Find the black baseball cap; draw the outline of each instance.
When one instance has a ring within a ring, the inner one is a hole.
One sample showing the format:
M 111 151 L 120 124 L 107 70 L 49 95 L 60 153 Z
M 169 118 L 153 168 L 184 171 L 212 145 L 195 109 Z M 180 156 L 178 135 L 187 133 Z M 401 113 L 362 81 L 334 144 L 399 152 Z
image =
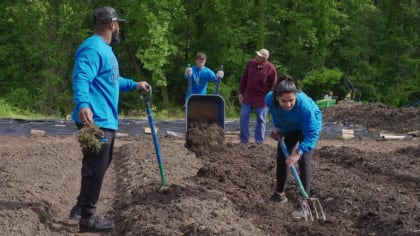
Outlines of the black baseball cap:
M 128 22 L 124 19 L 119 18 L 119 17 L 115 9 L 114 8 L 105 6 L 106 7 L 102 7 L 95 9 L 94 14 L 94 23 L 97 24 L 108 24 L 112 22 L 113 21 L 124 22 Z

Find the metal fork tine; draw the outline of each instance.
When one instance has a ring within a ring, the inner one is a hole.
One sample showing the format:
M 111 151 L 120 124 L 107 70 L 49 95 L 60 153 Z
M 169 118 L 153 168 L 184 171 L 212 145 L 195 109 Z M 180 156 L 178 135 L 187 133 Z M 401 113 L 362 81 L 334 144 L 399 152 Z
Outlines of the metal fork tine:
M 308 221 L 308 216 L 312 222 L 313 220 L 313 218 L 311 210 L 309 204 L 306 199 L 299 199 L 299 203 L 303 212 L 305 220 L 306 221 Z
M 309 203 L 311 210 L 311 214 L 313 211 L 315 215 L 315 219 L 319 219 L 318 209 L 317 208 L 315 204 L 313 204 L 314 200 L 313 198 L 306 198 Z
M 305 220 L 306 221 L 311 220 L 309 221 L 320 220 L 326 221 L 326 217 L 323 209 L 322 206 L 317 198 L 302 198 L 304 199 L 299 199 L 299 203 L 302 210 L 304 214 Z
M 315 210 L 316 219 L 322 219 L 324 222 L 326 219 L 326 217 L 323 208 L 321 204 L 317 198 L 307 198 L 311 203 L 311 205 L 314 212 Z
M 315 198 L 315 203 L 318 207 L 314 209 L 318 209 L 320 211 L 322 218 L 323 221 L 326 221 L 326 218 L 325 213 L 321 204 L 318 199 Z

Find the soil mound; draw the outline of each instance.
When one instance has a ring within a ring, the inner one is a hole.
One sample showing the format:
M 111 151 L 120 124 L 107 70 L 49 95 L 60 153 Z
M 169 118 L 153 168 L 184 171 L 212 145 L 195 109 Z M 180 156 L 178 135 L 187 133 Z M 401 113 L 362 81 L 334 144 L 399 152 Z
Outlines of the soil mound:
M 189 123 L 188 129 L 186 135 L 186 140 L 185 147 L 197 154 L 197 156 L 203 156 L 210 155 L 215 152 L 220 152 L 225 150 L 224 145 L 224 132 L 223 128 L 219 125 L 215 123 L 202 122 L 198 121 L 194 121 Z
M 349 103 L 343 102 L 326 109 L 323 113 L 324 119 L 335 122 L 337 121 L 346 125 L 358 125 L 370 129 L 391 131 L 398 133 L 406 133 L 412 131 L 416 131 L 420 130 L 420 107 L 413 107 L 393 109 L 383 104 L 376 103 L 362 104 L 353 102 Z

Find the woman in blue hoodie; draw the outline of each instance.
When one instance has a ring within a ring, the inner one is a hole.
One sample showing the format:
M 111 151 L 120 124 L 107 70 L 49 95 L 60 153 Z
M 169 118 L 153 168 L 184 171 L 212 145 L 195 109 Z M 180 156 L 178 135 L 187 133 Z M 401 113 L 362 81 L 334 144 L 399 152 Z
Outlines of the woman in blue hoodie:
M 279 143 L 277 150 L 277 162 L 276 177 L 277 183 L 276 190 L 270 200 L 284 203 L 288 201 L 285 193 L 286 183 L 290 166 L 298 161 L 299 165 L 299 171 L 301 180 L 305 190 L 309 195 L 312 176 L 312 170 L 311 163 L 314 150 L 319 137 L 322 125 L 322 114 L 319 108 L 313 100 L 302 91 L 298 91 L 292 77 L 288 75 L 282 75 L 280 78 L 273 91 L 268 93 L 265 98 L 265 102 L 272 116 L 273 123 L 275 128 L 273 132 L 279 137 L 283 137 L 288 150 L 291 156 L 286 160 Z

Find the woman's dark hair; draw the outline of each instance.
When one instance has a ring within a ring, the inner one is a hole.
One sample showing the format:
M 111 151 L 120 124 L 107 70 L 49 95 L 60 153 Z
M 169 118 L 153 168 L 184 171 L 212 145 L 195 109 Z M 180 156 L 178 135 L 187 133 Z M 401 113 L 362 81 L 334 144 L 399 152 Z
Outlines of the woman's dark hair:
M 276 102 L 276 98 L 286 93 L 296 93 L 297 91 L 297 89 L 293 79 L 290 75 L 284 74 L 280 76 L 276 85 L 273 91 L 273 95 L 272 97 L 274 106 L 277 107 L 279 106 L 278 102 Z

